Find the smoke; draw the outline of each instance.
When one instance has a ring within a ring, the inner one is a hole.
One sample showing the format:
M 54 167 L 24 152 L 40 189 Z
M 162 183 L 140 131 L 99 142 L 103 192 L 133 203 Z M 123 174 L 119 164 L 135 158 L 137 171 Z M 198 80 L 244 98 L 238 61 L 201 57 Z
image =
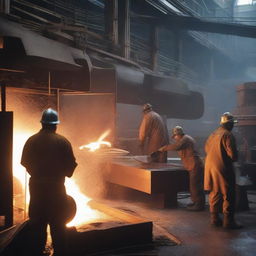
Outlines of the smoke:
M 86 150 L 76 150 L 75 153 L 77 159 L 78 165 L 73 176 L 73 177 L 80 188 L 81 192 L 87 196 L 93 198 L 101 198 L 105 196 L 107 192 L 107 187 L 106 180 L 105 176 L 107 175 L 107 161 L 112 159 L 107 159 L 96 152 L 91 152 Z
M 91 152 L 85 148 L 81 150 L 79 148 L 80 146 L 94 142 L 100 139 L 100 138 L 105 132 L 109 130 L 109 132 L 103 140 L 113 144 L 113 142 L 115 131 L 115 98 L 110 94 L 78 94 L 74 95 L 70 94 L 62 94 L 60 100 L 60 127 L 59 132 L 69 139 L 72 145 L 73 149 L 78 165 L 74 173 L 73 177 L 83 193 L 87 196 L 95 198 L 96 197 L 100 197 L 104 195 L 106 191 L 106 186 L 104 177 L 107 169 L 106 164 L 106 159 L 100 155 L 97 151 Z

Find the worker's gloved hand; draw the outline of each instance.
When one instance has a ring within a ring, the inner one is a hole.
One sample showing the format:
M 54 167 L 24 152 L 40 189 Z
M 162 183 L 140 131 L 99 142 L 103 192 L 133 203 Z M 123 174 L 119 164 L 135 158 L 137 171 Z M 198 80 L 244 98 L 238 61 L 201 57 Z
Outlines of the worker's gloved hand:
M 158 157 L 161 152 L 159 151 L 154 151 L 156 152 L 152 152 L 150 155 L 151 158 L 154 159 L 158 158 Z

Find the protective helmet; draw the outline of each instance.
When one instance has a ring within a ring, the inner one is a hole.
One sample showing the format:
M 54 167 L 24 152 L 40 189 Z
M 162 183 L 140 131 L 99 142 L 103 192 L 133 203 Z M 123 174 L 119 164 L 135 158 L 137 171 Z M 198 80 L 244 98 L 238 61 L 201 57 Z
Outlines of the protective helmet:
M 230 122 L 237 123 L 237 120 L 235 120 L 233 115 L 229 112 L 225 112 L 221 117 L 221 119 L 220 124 L 224 124 Z
M 59 123 L 60 122 L 58 118 L 58 113 L 54 110 L 50 108 L 49 108 L 45 110 L 44 109 L 40 123 L 41 122 L 43 124 L 47 124 L 54 125 Z
M 152 105 L 149 103 L 147 103 L 143 105 L 143 112 L 150 110 L 152 110 Z
M 176 135 L 184 135 L 184 132 L 182 127 L 180 126 L 175 126 L 172 130 L 172 137 L 174 137 Z

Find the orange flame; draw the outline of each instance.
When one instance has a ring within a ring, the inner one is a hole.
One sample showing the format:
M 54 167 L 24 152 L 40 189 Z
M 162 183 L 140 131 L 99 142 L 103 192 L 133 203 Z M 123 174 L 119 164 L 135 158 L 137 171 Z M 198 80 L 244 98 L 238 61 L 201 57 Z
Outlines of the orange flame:
M 73 220 L 66 225 L 69 226 L 77 226 L 95 219 L 99 218 L 100 214 L 99 212 L 91 209 L 87 204 L 90 200 L 90 199 L 80 192 L 79 188 L 73 179 L 66 178 L 65 182 L 65 186 L 68 194 L 73 197 L 76 203 L 77 207 L 77 211 L 75 216 Z M 27 218 L 26 213 L 28 206 L 29 199 L 28 186 L 28 180 L 29 176 L 24 167 L 20 163 L 21 156 L 23 147 L 26 141 L 31 134 L 19 131 L 15 131 L 13 141 L 14 141 L 13 146 L 14 144 L 13 151 L 13 176 L 18 179 L 22 186 L 25 193 L 24 205 L 22 207 L 25 213 L 24 215 L 24 219 Z
M 79 188 L 73 179 L 66 178 L 65 183 L 66 189 L 68 194 L 73 197 L 76 203 L 77 209 L 76 215 L 75 216 L 67 225 L 67 227 L 74 226 L 79 226 L 92 220 L 97 219 L 100 215 L 100 213 L 96 211 L 91 209 L 87 204 L 91 199 L 82 194 Z
M 86 148 L 90 149 L 88 150 L 93 152 L 99 149 L 100 147 L 101 149 L 101 145 L 106 145 L 107 147 L 111 147 L 111 143 L 107 141 L 102 140 L 109 135 L 110 131 L 111 130 L 108 130 L 102 134 L 96 142 L 92 142 L 88 144 L 80 146 L 79 149 L 81 150 L 85 148 Z

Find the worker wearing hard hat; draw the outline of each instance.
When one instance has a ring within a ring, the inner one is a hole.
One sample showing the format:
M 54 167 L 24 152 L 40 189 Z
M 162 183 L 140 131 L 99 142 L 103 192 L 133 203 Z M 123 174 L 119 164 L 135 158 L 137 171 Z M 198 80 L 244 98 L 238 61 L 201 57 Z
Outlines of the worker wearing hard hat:
M 27 140 L 23 149 L 21 163 L 30 175 L 29 188 L 30 193 L 29 214 L 29 224 L 32 235 L 29 241 L 31 245 L 30 252 L 31 255 L 42 255 L 45 248 L 47 233 L 47 226 L 49 223 L 53 242 L 54 255 L 65 255 L 66 236 L 65 235 L 66 230 L 65 226 L 66 222 L 67 197 L 64 184 L 66 177 L 71 177 L 77 164 L 75 160 L 70 142 L 64 137 L 56 133 L 57 125 L 59 122 L 57 111 L 49 108 L 43 112 L 41 121 L 42 129 Z
M 206 142 L 205 147 L 206 156 L 205 163 L 205 181 L 204 186 L 205 190 L 210 191 L 209 200 L 211 219 L 211 225 L 216 226 L 222 226 L 228 229 L 236 229 L 242 227 L 236 223 L 234 218 L 235 208 L 235 175 L 232 163 L 238 160 L 238 155 L 235 138 L 231 132 L 236 121 L 233 115 L 229 112 L 225 112 L 221 117 L 220 123 L 220 127 L 215 130 L 209 137 Z M 223 213 L 223 222 L 219 215 L 220 211 L 221 212 Z
M 189 172 L 190 182 L 189 186 L 191 197 L 192 203 L 187 206 L 187 209 L 193 211 L 200 211 L 204 210 L 205 204 L 205 196 L 203 188 L 203 163 L 196 148 L 196 142 L 191 136 L 184 134 L 183 128 L 180 126 L 176 126 L 172 131 L 172 137 L 175 141 L 174 143 L 163 146 L 157 150 L 163 152 L 172 150 L 173 151 L 177 151 L 182 161 L 184 166 Z
M 139 130 L 139 137 L 141 149 L 143 154 L 147 154 L 147 155 L 155 151 L 160 147 L 169 143 L 169 139 L 167 127 L 162 118 L 159 114 L 154 111 L 151 104 L 148 103 L 143 105 L 143 118 L 140 125 Z M 153 158 L 152 157 L 153 162 L 167 162 L 167 152 L 162 152 L 158 154 Z

